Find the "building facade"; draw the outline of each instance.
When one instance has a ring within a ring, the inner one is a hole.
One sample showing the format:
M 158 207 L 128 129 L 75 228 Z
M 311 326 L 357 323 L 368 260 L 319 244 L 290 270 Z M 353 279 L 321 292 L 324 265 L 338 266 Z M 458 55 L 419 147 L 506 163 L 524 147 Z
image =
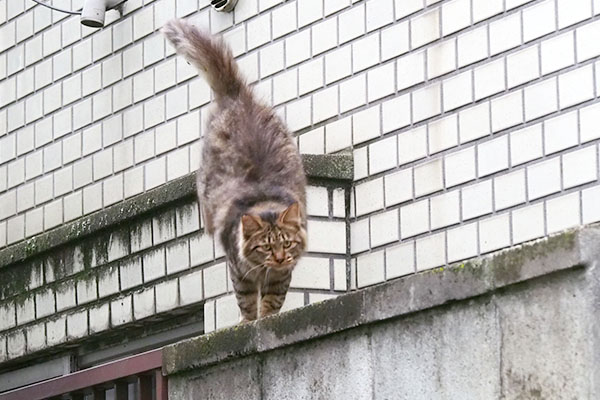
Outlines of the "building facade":
M 78 16 L 50 10 L 29 0 L 0 0 L 0 256 L 0 366 L 7 376 L 37 360 L 54 360 L 66 354 L 81 367 L 162 343 L 235 324 L 239 317 L 221 248 L 203 232 L 189 177 L 197 169 L 205 119 L 211 106 L 211 90 L 190 66 L 175 54 L 158 30 L 168 20 L 179 16 L 226 38 L 254 91 L 286 121 L 302 154 L 352 154 L 354 172 L 350 180 L 336 176 L 314 178 L 309 188 L 309 252 L 296 271 L 284 309 L 294 308 L 396 278 L 456 263 L 600 220 L 599 148 L 600 138 L 600 40 L 600 0 L 240 0 L 231 14 L 214 11 L 208 0 L 128 0 L 120 11 L 108 11 L 104 28 L 83 27 Z M 52 5 L 78 10 L 83 0 L 56 1 Z

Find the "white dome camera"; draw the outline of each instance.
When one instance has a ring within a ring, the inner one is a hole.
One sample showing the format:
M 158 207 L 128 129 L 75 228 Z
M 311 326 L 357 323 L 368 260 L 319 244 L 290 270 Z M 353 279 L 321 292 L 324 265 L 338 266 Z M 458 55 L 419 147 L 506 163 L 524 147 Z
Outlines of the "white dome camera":
M 84 4 L 81 13 L 81 22 L 82 24 L 90 27 L 99 28 L 104 26 L 105 16 L 106 11 L 114 8 L 125 2 L 127 0 L 84 0 Z

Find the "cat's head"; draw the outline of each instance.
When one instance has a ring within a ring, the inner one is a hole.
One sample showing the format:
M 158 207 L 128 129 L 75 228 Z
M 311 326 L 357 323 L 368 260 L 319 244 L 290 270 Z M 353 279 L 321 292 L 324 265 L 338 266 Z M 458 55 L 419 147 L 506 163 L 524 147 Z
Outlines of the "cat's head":
M 246 214 L 241 217 L 241 256 L 254 265 L 262 264 L 266 267 L 277 269 L 289 269 L 294 267 L 306 247 L 306 233 L 302 225 L 302 220 L 298 203 L 294 203 L 281 212 L 264 212 L 259 215 Z

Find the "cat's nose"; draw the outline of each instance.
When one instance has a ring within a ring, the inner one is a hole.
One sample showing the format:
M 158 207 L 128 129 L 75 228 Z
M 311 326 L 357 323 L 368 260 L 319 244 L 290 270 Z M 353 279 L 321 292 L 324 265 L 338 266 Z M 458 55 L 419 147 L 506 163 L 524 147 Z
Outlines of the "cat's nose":
M 282 263 L 285 261 L 285 255 L 282 251 L 281 253 L 274 253 L 274 255 L 275 261 L 281 264 Z

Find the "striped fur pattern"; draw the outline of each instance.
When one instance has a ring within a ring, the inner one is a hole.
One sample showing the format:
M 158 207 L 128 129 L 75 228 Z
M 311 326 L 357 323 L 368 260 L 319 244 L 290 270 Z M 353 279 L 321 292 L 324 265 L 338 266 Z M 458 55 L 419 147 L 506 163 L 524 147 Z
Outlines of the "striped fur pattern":
M 165 25 L 162 31 L 175 48 L 178 54 L 182 55 L 204 75 L 214 92 L 214 107 L 207 123 L 207 131 L 203 139 L 202 160 L 198 173 L 198 194 L 206 231 L 219 239 L 225 250 L 231 278 L 243 321 L 249 321 L 278 312 L 283 304 L 291 279 L 293 269 L 306 247 L 306 181 L 301 160 L 294 140 L 281 120 L 272 109 L 257 101 L 250 87 L 246 84 L 228 47 L 221 39 L 202 32 L 184 20 L 172 20 Z

